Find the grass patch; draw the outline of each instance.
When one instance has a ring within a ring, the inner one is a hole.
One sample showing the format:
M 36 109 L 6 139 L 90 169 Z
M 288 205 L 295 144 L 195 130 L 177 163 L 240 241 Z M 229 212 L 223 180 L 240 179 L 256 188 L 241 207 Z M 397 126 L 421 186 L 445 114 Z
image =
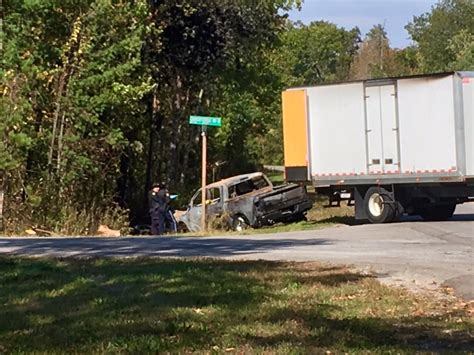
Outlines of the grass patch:
M 340 207 L 328 207 L 328 198 L 324 196 L 317 195 L 313 193 L 309 194 L 313 201 L 313 207 L 307 214 L 308 221 L 313 222 L 328 223 L 332 223 L 355 224 L 356 222 L 354 218 L 354 206 L 348 206 L 346 201 L 341 202 Z
M 285 183 L 284 173 L 279 171 L 269 171 L 264 173 L 267 176 L 274 186 L 276 186 L 281 185 Z
M 195 352 L 202 353 L 318 353 L 328 350 L 339 352 L 383 352 L 412 353 L 417 350 L 440 351 L 471 350 L 473 345 L 469 330 L 473 323 L 466 309 L 447 300 L 439 301 L 381 285 L 371 277 L 350 272 L 342 267 L 331 267 L 313 263 L 282 263 L 278 262 L 156 259 L 98 260 L 0 258 L 0 352 L 73 353 L 121 352 L 130 353 L 168 352 L 177 353 Z

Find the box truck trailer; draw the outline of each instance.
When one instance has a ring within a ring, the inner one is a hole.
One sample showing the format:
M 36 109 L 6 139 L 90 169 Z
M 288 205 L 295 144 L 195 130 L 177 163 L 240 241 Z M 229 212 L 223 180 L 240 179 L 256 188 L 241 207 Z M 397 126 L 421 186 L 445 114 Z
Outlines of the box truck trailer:
M 375 223 L 391 222 L 404 214 L 421 216 L 426 220 L 443 220 L 451 217 L 457 205 L 474 200 L 474 72 L 452 72 L 437 74 L 358 81 L 287 89 L 282 94 L 285 172 L 286 180 L 296 182 L 312 182 L 317 192 L 329 196 L 331 203 L 347 200 L 355 204 L 355 217 Z

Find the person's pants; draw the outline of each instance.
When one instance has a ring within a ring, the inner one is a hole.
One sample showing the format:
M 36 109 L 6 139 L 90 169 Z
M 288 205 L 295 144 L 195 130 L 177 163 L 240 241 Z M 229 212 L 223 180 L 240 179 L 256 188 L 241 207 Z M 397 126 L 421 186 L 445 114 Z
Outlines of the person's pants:
M 151 216 L 151 234 L 154 235 L 160 235 L 164 234 L 165 230 L 165 213 L 158 212 L 154 212 Z
M 174 217 L 174 215 L 172 211 L 170 210 L 164 213 L 164 215 L 165 223 L 171 232 L 176 233 L 177 233 L 177 223 Z

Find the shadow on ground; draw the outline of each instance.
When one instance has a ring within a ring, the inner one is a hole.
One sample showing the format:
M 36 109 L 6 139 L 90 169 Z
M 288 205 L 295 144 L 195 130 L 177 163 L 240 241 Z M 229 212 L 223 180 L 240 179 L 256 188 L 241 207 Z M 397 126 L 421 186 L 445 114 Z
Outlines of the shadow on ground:
M 400 294 L 378 286 L 369 276 L 352 273 L 343 268 L 304 264 L 259 261 L 229 262 L 210 260 L 136 259 L 123 260 L 105 259 L 81 260 L 67 259 L 61 260 L 0 258 L 0 306 L 0 353 L 19 352 L 73 352 L 78 353 L 105 352 L 172 352 L 209 351 L 233 348 L 245 352 L 301 351 L 318 353 L 318 349 L 384 351 L 391 350 L 411 352 L 419 350 L 435 351 L 472 349 L 473 343 L 467 331 L 445 333 L 445 319 L 434 317 L 419 317 L 403 314 L 397 317 L 385 315 L 383 307 L 392 302 L 399 302 Z M 369 299 L 351 299 L 351 294 L 365 293 Z M 367 307 L 382 310 L 372 315 L 364 313 Z M 333 301 L 347 296 L 349 301 Z M 373 287 L 375 295 L 366 294 Z
M 184 237 L 176 238 L 165 237 L 157 238 L 75 238 L 8 238 L 0 239 L 0 253 L 9 255 L 44 256 L 85 256 L 89 257 L 100 256 L 111 256 L 115 257 L 126 256 L 180 256 L 191 257 L 195 256 L 218 257 L 235 256 L 241 254 L 255 254 L 288 247 L 325 245 L 332 242 L 325 239 L 280 239 L 274 240 L 264 239 L 256 237 L 255 239 L 225 238 L 219 238 L 215 237 L 209 238 Z
M 354 226 L 366 224 L 369 224 L 369 222 L 365 220 L 357 220 L 353 217 L 349 216 L 335 216 L 329 218 L 323 219 L 314 223 L 317 224 L 326 224 L 330 223 L 335 224 L 341 224 L 350 226 Z M 449 222 L 457 222 L 455 221 L 463 222 L 474 221 L 474 214 L 464 213 L 465 214 L 460 213 L 455 215 L 451 218 L 446 221 Z M 430 221 L 425 221 L 419 216 L 403 216 L 399 222 L 420 222 L 433 223 Z

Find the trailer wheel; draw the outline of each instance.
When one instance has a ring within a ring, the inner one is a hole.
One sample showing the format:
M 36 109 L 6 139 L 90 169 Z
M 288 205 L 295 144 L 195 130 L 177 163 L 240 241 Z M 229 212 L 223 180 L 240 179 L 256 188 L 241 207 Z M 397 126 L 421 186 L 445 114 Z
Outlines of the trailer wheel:
M 452 217 L 456 208 L 456 204 L 434 204 L 423 208 L 419 213 L 423 220 L 428 221 L 443 221 L 448 219 Z
M 245 216 L 241 215 L 237 215 L 233 217 L 232 224 L 232 230 L 239 232 L 241 232 L 249 228 L 249 224 Z
M 395 204 L 388 191 L 383 188 L 377 187 L 372 187 L 367 190 L 364 199 L 364 207 L 368 218 L 371 223 L 386 223 L 390 222 L 397 216 Z

